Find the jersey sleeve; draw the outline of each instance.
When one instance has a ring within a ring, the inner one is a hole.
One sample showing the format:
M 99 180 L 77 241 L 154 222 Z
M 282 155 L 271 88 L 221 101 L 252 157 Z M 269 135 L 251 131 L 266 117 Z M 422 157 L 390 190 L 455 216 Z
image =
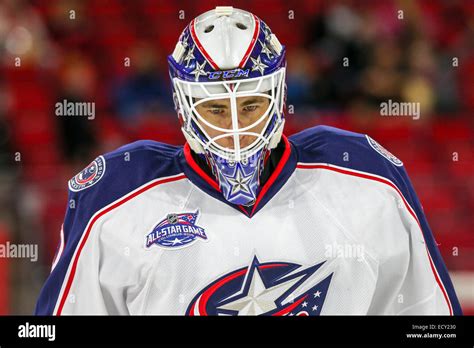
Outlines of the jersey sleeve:
M 61 242 L 50 273 L 40 294 L 35 311 L 36 315 L 99 314 L 120 314 L 126 312 L 126 308 L 120 296 L 115 294 L 100 281 L 100 263 L 107 252 L 101 244 L 100 239 L 90 236 L 90 226 L 93 221 L 100 213 L 94 212 L 87 208 L 93 198 L 69 190 L 68 199 L 68 205 L 61 231 Z M 87 250 L 83 250 L 88 237 Z
M 387 314 L 394 315 L 429 314 L 462 315 L 462 311 L 446 267 L 419 200 L 403 164 L 400 160 L 369 136 L 326 126 L 316 126 L 289 137 L 296 146 L 300 163 L 329 167 L 335 171 L 360 178 L 366 182 L 374 183 L 369 186 L 377 190 L 378 195 L 363 195 L 339 204 L 346 209 L 341 214 L 349 215 L 357 207 L 359 213 L 364 206 L 371 214 L 365 213 L 355 217 L 358 229 L 371 236 L 364 242 L 375 250 L 378 266 L 375 289 L 368 314 Z
M 396 249 L 403 251 L 392 255 L 383 261 L 379 266 L 379 273 L 373 301 L 368 314 L 417 315 L 462 315 L 462 311 L 446 267 L 419 200 L 407 173 L 403 165 L 391 165 L 390 169 L 392 173 L 388 182 L 398 194 L 398 201 L 395 209 L 403 210 L 403 213 L 394 213 L 393 216 L 398 216 L 401 221 L 396 226 L 404 226 L 394 239 L 399 243 L 404 243 L 403 247 Z
M 114 151 L 98 157 L 68 182 L 68 203 L 61 234 L 61 243 L 51 271 L 40 293 L 35 310 L 36 315 L 93 314 L 128 314 L 126 287 L 133 288 L 129 291 L 133 295 L 143 277 L 137 270 L 138 266 L 118 272 L 118 268 L 124 268 L 124 252 L 116 243 L 101 239 L 103 218 L 121 201 L 133 198 L 133 193 L 151 181 L 161 177 L 177 175 L 181 172 L 176 159 L 181 148 L 157 142 L 144 140 L 128 144 Z

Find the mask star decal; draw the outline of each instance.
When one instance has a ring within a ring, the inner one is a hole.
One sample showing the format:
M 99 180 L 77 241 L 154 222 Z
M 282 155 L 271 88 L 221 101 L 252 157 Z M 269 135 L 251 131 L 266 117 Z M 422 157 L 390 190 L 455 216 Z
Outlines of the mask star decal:
M 268 27 L 265 26 L 264 28 L 265 42 L 269 42 L 270 40 L 271 32 L 268 28 Z
M 189 35 L 188 35 L 184 37 L 183 38 L 181 42 L 181 43 L 184 49 L 185 47 L 185 50 L 188 46 L 188 41 Z
M 251 59 L 253 63 L 252 71 L 258 70 L 261 74 L 262 76 L 266 67 L 267 68 L 268 66 L 261 62 L 261 59 L 259 55 L 255 60 L 252 56 Z
M 249 187 L 253 174 L 246 176 L 245 175 L 242 171 L 239 166 L 238 167 L 237 165 L 235 178 L 227 176 L 225 177 L 228 182 L 231 186 L 231 191 L 230 195 L 232 196 L 241 192 L 247 194 L 251 195 L 251 191 Z
M 264 43 L 259 40 L 258 40 L 260 44 L 262 47 L 261 53 L 267 55 L 268 59 L 269 59 L 273 58 L 271 56 L 273 55 L 271 51 L 265 43 Z
M 193 74 L 195 77 L 195 81 L 198 81 L 200 75 L 201 77 L 201 75 L 205 76 L 209 73 L 205 71 L 204 68 L 206 64 L 206 61 L 204 61 L 201 66 L 197 61 L 196 64 L 196 68 L 190 73 Z
M 195 59 L 195 57 L 193 53 L 194 51 L 195 46 L 194 46 L 190 49 L 189 49 L 184 59 L 184 62 L 186 62 L 186 67 L 190 66 L 189 65 L 189 62 L 193 59 Z

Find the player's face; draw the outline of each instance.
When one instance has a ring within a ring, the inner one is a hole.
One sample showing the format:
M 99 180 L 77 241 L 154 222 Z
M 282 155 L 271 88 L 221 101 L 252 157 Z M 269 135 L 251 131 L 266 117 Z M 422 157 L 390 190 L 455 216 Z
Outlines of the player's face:
M 223 129 L 232 129 L 232 123 L 230 99 L 217 99 L 207 101 L 196 106 L 198 113 L 209 123 Z M 249 126 L 257 121 L 268 109 L 270 102 L 268 98 L 257 96 L 248 96 L 246 97 L 240 97 L 236 99 L 237 103 L 237 108 L 239 128 L 243 128 Z M 234 143 L 233 136 L 230 135 L 216 140 L 219 145 L 230 149 L 234 149 Z M 251 135 L 241 135 L 239 138 L 241 149 L 251 144 L 258 137 Z M 260 134 L 264 127 L 268 116 L 253 127 L 245 131 Z M 216 130 L 201 122 L 199 122 L 210 137 L 214 137 L 223 134 L 223 132 Z

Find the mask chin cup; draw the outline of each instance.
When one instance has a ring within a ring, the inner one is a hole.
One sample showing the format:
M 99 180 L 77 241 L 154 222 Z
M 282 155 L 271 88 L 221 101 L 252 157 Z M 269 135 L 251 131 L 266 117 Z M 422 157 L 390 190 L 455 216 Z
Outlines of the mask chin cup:
M 234 204 L 247 206 L 255 202 L 259 185 L 259 178 L 262 167 L 262 155 L 265 149 L 262 149 L 257 155 L 258 160 L 245 161 L 239 162 L 228 161 L 216 155 L 212 155 L 214 164 L 219 167 L 217 170 L 219 185 L 223 195 L 226 200 Z

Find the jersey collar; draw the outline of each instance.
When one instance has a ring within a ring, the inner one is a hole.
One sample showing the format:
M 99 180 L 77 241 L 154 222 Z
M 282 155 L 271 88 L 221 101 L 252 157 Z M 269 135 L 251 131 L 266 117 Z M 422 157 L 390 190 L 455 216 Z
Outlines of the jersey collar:
M 250 207 L 232 204 L 223 197 L 218 183 L 214 178 L 210 176 L 197 164 L 192 155 L 190 147 L 188 143 L 185 144 L 179 155 L 180 164 L 184 173 L 190 181 L 206 193 L 228 205 L 241 212 L 248 217 L 252 217 L 269 202 L 272 197 L 281 189 L 296 168 L 297 159 L 295 150 L 285 135 L 281 136 L 285 146 L 283 153 L 275 169 L 266 182 L 258 191 L 257 198 L 254 205 Z

